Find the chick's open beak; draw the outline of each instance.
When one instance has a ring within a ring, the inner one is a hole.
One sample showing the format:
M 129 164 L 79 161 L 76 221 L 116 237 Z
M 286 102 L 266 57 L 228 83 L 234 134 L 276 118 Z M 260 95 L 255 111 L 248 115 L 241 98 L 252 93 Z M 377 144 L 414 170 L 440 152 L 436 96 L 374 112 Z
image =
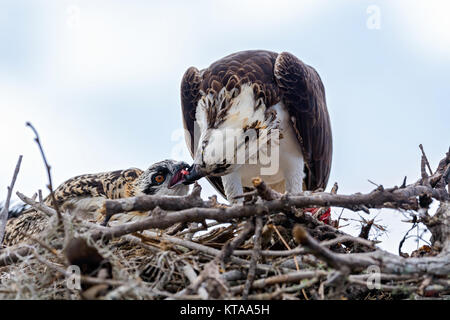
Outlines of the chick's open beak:
M 178 170 L 177 170 L 172 178 L 169 182 L 169 184 L 168 188 L 173 188 L 178 185 L 185 182 L 185 178 L 189 173 L 190 172 L 186 170 L 187 166 L 188 165 L 184 165 Z

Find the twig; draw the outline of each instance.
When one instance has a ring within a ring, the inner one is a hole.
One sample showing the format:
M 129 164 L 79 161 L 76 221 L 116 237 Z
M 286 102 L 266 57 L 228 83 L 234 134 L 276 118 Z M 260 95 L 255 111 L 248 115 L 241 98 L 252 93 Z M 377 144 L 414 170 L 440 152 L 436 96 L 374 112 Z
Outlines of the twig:
M 16 192 L 16 195 L 25 203 L 29 205 L 38 211 L 43 213 L 49 217 L 50 217 L 57 214 L 56 213 L 55 209 L 51 208 L 44 204 L 44 202 L 37 202 L 31 198 L 28 197 L 19 192 Z
M 372 227 L 374 223 L 374 219 L 367 221 L 364 218 L 364 222 L 361 228 L 360 234 L 357 236 L 364 239 L 368 239 L 369 238 L 369 234 Z
M 30 255 L 32 252 L 31 246 L 27 245 L 23 246 L 21 246 L 12 250 L 8 248 L 2 251 L 2 255 L 0 257 L 0 267 L 10 265 L 15 263 L 24 257 Z M 3 253 L 5 251 L 7 252 Z
M 280 233 L 278 229 L 275 225 L 275 224 L 270 225 L 272 226 L 273 230 L 275 230 L 276 233 L 279 238 L 282 242 L 286 248 L 286 249 L 290 251 L 291 249 L 287 242 L 286 241 Z M 298 262 L 296 256 L 294 256 L 294 260 L 297 271 L 299 271 L 300 270 Z
M 202 200 L 200 196 L 201 187 L 196 183 L 191 193 L 185 196 L 162 196 L 148 195 L 126 198 L 115 200 L 106 200 L 101 211 L 105 214 L 105 219 L 101 225 L 106 225 L 113 215 L 124 212 L 137 211 L 149 211 L 158 207 L 163 210 L 177 211 L 194 207 L 209 207 L 209 203 Z
M 254 223 L 251 221 L 247 221 L 244 226 L 243 230 L 231 241 L 226 244 L 225 245 L 221 251 L 219 256 L 217 257 L 219 261 L 225 264 L 227 263 L 234 250 L 246 240 L 253 231 L 255 227 Z
M 422 156 L 421 161 L 421 169 L 422 185 L 426 186 L 427 187 L 431 187 L 429 176 L 426 172 L 425 166 L 427 161 L 425 156 Z
M 185 264 L 183 267 L 183 272 L 191 283 L 192 284 L 194 284 L 198 277 L 194 270 L 193 269 L 189 264 Z M 205 288 L 199 288 L 198 291 L 199 296 L 204 299 L 206 299 L 208 298 L 208 294 Z
M 207 254 L 213 257 L 217 257 L 220 256 L 222 251 L 217 249 L 213 248 L 191 241 L 172 236 L 162 235 L 152 231 L 146 231 L 145 234 L 140 235 L 141 239 L 145 241 L 146 237 L 160 241 L 164 241 L 172 243 L 188 248 L 192 250 L 196 250 Z M 245 266 L 249 265 L 249 261 L 244 259 L 238 258 L 230 255 L 231 262 L 241 265 Z M 266 271 L 270 271 L 273 269 L 270 265 L 257 264 L 257 268 Z
M 2 243 L 5 232 L 6 225 L 8 217 L 9 208 L 11 196 L 20 168 L 23 156 L 21 155 L 20 155 L 16 165 L 10 186 L 7 189 L 7 195 L 6 199 L 5 204 L 2 211 L 0 213 L 0 243 Z
M 348 264 L 348 261 L 346 261 L 339 256 L 323 246 L 308 234 L 306 230 L 300 225 L 295 225 L 293 231 L 293 235 L 297 242 L 307 247 L 313 251 L 315 255 L 322 259 L 335 269 L 339 270 L 344 265 Z
M 251 260 L 247 278 L 242 296 L 243 301 L 248 299 L 249 292 L 255 277 L 256 270 L 256 266 L 259 256 L 260 258 L 261 242 L 261 233 L 263 225 L 262 217 L 255 217 L 255 231 L 254 246 Z
M 270 188 L 269 188 L 261 178 L 257 177 L 257 178 L 252 179 L 252 183 L 260 197 L 263 199 L 268 201 L 276 199 L 280 199 L 283 195 L 281 194 Z
M 20 232 L 24 237 L 28 238 L 34 242 L 38 243 L 38 244 L 49 252 L 56 257 L 57 260 L 62 264 L 64 263 L 64 259 L 62 258 L 57 250 L 51 247 L 44 242 L 39 239 L 27 234 L 23 232 Z
M 36 137 L 34 139 L 38 146 L 44 162 L 46 168 L 48 179 L 48 183 L 49 181 L 48 187 L 52 201 L 52 204 L 55 209 L 57 216 L 58 221 L 58 225 L 60 225 L 63 223 L 60 212 L 58 203 L 57 203 L 53 188 L 51 173 L 51 167 L 48 163 L 42 146 L 40 140 L 37 130 L 34 127 L 30 122 L 26 122 L 26 126 L 30 127 L 31 129 L 34 133 Z
M 419 144 L 419 147 L 421 151 L 424 158 L 426 164 L 430 173 L 430 175 L 433 175 L 433 173 L 429 162 L 424 151 L 423 145 L 421 144 Z
M 260 289 L 268 286 L 280 283 L 296 282 L 304 279 L 308 279 L 318 277 L 323 277 L 327 276 L 330 272 L 319 270 L 314 271 L 298 271 L 286 274 L 274 276 L 254 281 L 251 287 L 255 289 Z M 241 293 L 244 289 L 244 284 L 229 288 L 231 293 Z
M 404 254 L 401 250 L 403 245 L 406 240 L 409 233 L 411 231 L 417 226 L 417 222 L 414 222 L 412 227 L 408 230 L 400 242 L 399 245 L 398 251 L 399 255 L 403 257 L 404 255 Z
M 380 185 L 374 182 L 369 179 L 367 179 L 369 183 L 370 183 L 376 186 L 377 187 L 381 186 Z
M 344 235 L 346 236 L 341 236 L 333 239 L 320 242 L 321 246 L 327 247 L 341 243 L 352 242 L 367 246 L 374 249 L 374 243 L 376 242 L 348 235 Z M 289 250 L 264 250 L 260 251 L 261 256 L 266 256 L 283 257 L 295 255 L 301 255 L 309 253 L 310 251 L 302 247 L 296 248 Z M 232 255 L 241 256 L 247 256 L 252 254 L 253 250 L 235 250 Z
M 189 233 L 195 234 L 196 232 L 206 230 L 210 228 L 211 227 L 219 225 L 221 223 L 214 221 L 216 222 L 213 222 L 207 223 L 206 229 L 205 230 L 205 226 L 201 225 L 196 227 L 192 227 L 182 231 L 176 234 L 179 236 Z
M 84 283 L 96 285 L 101 284 L 106 284 L 111 286 L 115 286 L 130 285 L 130 283 L 126 283 L 126 282 L 108 279 L 99 278 L 88 276 L 83 275 L 79 275 L 80 279 L 81 282 Z M 70 277 L 74 275 L 72 273 L 68 273 L 65 269 L 59 266 L 54 263 L 47 260 L 40 256 L 36 253 L 34 253 L 34 256 L 38 261 L 52 269 L 60 273 L 66 277 Z

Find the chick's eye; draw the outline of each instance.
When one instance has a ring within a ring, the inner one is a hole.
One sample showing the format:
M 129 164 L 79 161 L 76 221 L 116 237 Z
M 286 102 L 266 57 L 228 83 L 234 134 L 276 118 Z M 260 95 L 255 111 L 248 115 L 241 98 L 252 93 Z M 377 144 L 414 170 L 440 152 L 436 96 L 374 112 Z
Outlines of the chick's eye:
M 155 182 L 160 184 L 160 183 L 164 182 L 165 178 L 164 176 L 160 174 L 160 175 L 155 176 L 154 179 Z

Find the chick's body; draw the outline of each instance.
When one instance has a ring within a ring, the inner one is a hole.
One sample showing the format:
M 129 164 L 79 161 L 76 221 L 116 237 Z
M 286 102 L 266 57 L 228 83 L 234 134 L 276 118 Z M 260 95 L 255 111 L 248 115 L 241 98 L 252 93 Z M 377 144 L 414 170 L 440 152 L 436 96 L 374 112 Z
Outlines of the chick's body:
M 144 171 L 136 168 L 93 174 L 87 174 L 74 177 L 61 184 L 54 192 L 55 201 L 59 209 L 64 212 L 69 211 L 74 215 L 83 219 L 94 221 L 101 219 L 101 209 L 106 199 L 117 199 L 143 195 L 166 195 L 179 196 L 187 194 L 189 186 L 182 184 L 184 177 L 183 170 L 188 167 L 187 163 L 170 160 L 165 160 L 154 164 Z M 48 223 L 48 219 L 43 213 L 37 212 L 33 209 L 28 209 L 17 217 L 8 220 L 3 241 L 3 246 L 10 246 L 26 240 L 25 234 L 33 235 L 43 231 Z M 139 218 L 144 213 L 134 212 L 133 213 L 117 215 L 113 220 L 117 223 L 123 223 L 133 221 L 135 217 Z M 50 195 L 43 200 L 47 206 L 55 207 Z

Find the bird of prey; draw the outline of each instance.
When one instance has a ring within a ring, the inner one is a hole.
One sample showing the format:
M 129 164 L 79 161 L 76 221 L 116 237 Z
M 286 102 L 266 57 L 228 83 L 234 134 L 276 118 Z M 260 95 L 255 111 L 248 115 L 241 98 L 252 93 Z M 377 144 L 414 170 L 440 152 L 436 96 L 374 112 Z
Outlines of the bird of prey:
M 244 188 L 252 186 L 251 178 L 259 176 L 270 186 L 279 192 L 298 193 L 304 190 L 325 189 L 329 177 L 332 158 L 332 133 L 323 84 L 317 71 L 288 52 L 278 53 L 261 50 L 253 50 L 234 53 L 215 62 L 205 69 L 201 70 L 191 66 L 184 74 L 181 85 L 181 102 L 186 141 L 194 161 L 186 178 L 186 184 L 206 176 L 219 192 L 230 200 L 242 193 Z M 260 160 L 261 154 L 270 149 L 270 145 L 278 148 L 278 152 L 270 161 L 275 161 L 277 170 L 267 174 L 262 169 L 268 166 Z M 251 137 L 246 138 L 248 131 L 253 131 L 257 147 L 245 152 Z M 236 160 L 243 151 L 245 155 L 245 162 Z M 274 131 L 277 135 L 271 135 Z
M 188 194 L 189 186 L 184 184 L 184 177 L 187 173 L 188 164 L 184 162 L 179 162 L 172 160 L 166 160 L 153 164 L 145 171 L 135 168 L 95 174 L 80 175 L 70 179 L 61 184 L 54 192 L 56 202 L 61 211 L 69 211 L 73 214 L 83 218 L 100 220 L 101 216 L 100 212 L 106 199 L 116 199 L 142 195 L 166 195 L 179 196 Z M 48 220 L 41 214 L 32 209 L 28 209 L 17 217 L 8 220 L 2 245 L 9 246 L 21 242 L 26 238 L 23 234 L 35 234 L 43 231 Z M 118 219 L 120 223 L 131 221 L 142 213 L 136 212 L 134 217 L 133 213 L 120 215 L 113 218 Z M 54 206 L 50 195 L 44 199 L 44 203 L 49 206 Z

